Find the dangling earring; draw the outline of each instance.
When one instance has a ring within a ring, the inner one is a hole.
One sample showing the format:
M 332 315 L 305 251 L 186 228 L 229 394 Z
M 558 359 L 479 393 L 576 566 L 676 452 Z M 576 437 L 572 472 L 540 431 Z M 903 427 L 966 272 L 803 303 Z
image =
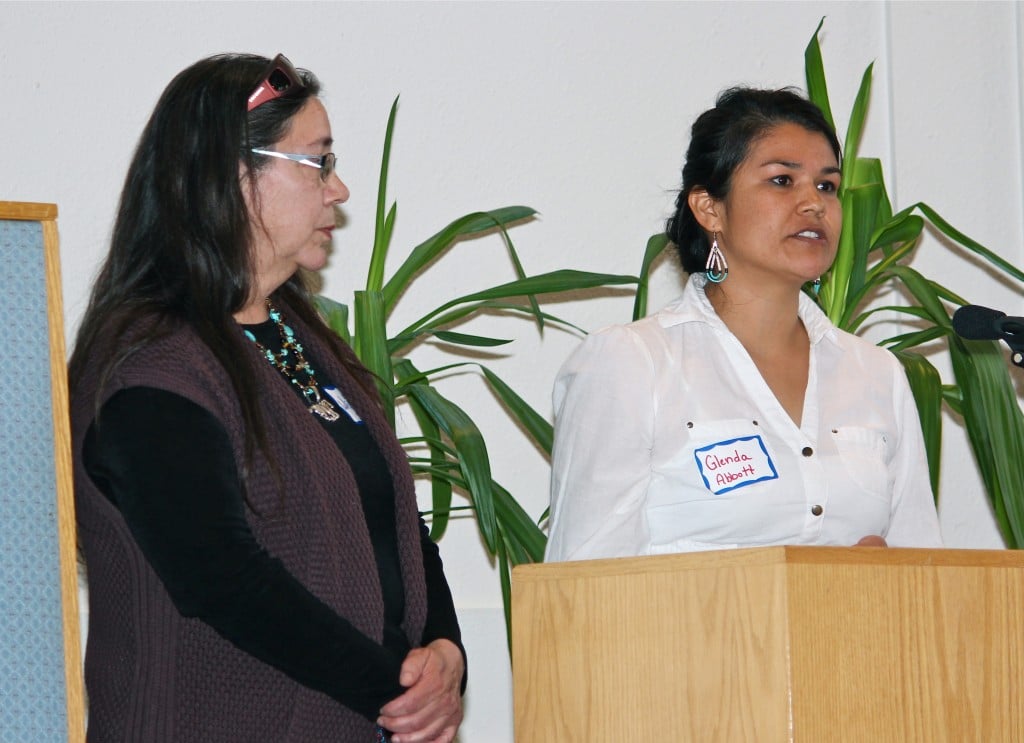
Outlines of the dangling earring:
M 813 291 L 816 296 L 819 294 L 821 286 L 821 281 L 820 277 L 814 280 L 812 285 Z
M 724 255 L 719 247 L 717 237 L 717 232 L 714 232 L 711 248 L 706 263 L 705 270 L 705 274 L 708 280 L 714 283 L 720 283 L 725 280 L 728 274 L 728 265 Z

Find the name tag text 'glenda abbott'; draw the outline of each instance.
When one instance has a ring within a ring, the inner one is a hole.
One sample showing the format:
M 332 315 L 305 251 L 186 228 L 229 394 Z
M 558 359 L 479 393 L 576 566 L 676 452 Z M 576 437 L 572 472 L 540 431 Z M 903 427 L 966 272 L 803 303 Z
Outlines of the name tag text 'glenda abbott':
M 695 450 L 695 457 L 698 468 L 706 487 L 715 494 L 722 494 L 738 488 L 767 480 L 778 478 L 778 474 L 760 435 L 754 435 L 718 442 Z

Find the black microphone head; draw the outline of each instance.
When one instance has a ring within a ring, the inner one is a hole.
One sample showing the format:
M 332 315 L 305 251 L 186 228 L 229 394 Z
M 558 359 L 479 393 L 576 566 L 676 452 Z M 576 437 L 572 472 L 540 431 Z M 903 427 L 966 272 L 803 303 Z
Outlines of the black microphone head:
M 953 330 L 962 338 L 970 340 L 999 340 L 1002 336 L 998 321 L 1006 316 L 1004 312 L 976 305 L 965 305 L 957 310 L 952 317 Z

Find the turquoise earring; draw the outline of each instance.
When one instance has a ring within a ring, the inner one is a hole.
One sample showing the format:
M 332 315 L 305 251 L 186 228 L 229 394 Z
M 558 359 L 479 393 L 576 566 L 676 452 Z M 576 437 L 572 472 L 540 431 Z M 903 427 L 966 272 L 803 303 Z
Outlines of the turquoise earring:
M 714 283 L 720 283 L 724 281 L 728 274 L 728 265 L 724 255 L 719 247 L 717 237 L 717 232 L 714 232 L 711 248 L 706 263 L 705 270 L 705 274 L 708 280 Z

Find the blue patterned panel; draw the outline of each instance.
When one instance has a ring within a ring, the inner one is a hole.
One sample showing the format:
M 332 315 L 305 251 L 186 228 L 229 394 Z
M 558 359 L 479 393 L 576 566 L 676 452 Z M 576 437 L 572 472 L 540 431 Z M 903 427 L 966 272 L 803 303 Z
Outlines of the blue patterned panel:
M 54 434 L 52 421 L 47 308 L 42 230 L 40 222 L 0 221 L 0 315 L 4 328 L 4 341 L 0 356 L 0 743 L 43 743 L 68 740 L 57 518 Z

